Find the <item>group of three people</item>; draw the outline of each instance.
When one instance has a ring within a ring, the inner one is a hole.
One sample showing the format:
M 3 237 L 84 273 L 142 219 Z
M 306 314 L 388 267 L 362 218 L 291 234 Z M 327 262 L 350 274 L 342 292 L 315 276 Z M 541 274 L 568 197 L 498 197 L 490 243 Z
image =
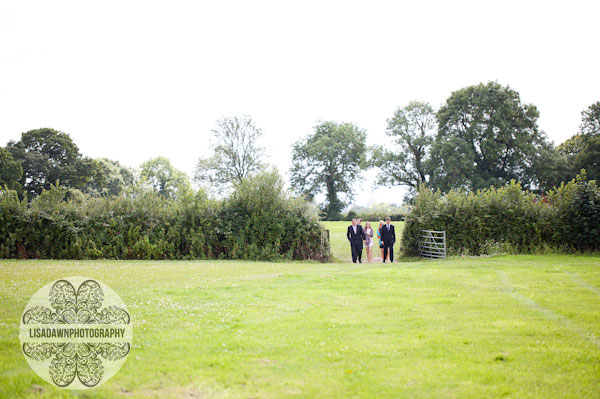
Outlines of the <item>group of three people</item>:
M 353 218 L 352 223 L 347 230 L 347 238 L 350 243 L 353 263 L 357 262 L 362 263 L 362 258 L 363 242 L 366 249 L 369 264 L 372 260 L 372 252 L 374 232 L 369 221 L 367 221 L 363 230 L 361 218 Z M 389 253 L 389 260 L 393 263 L 393 246 L 395 242 L 395 230 L 390 217 L 386 217 L 385 222 L 380 220 L 377 235 L 380 248 L 382 252 L 381 256 L 385 263 Z

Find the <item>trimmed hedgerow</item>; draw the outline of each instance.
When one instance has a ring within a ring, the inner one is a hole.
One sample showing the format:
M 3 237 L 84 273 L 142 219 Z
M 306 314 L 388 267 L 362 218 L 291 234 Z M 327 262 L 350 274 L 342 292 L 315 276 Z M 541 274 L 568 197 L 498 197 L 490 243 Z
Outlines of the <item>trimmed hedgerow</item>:
M 583 170 L 574 180 L 562 185 L 549 193 L 547 197 L 540 197 L 522 188 L 520 184 L 514 181 L 498 189 L 493 187 L 475 192 L 451 191 L 445 195 L 424 188 L 420 190 L 410 213 L 407 218 L 402 238 L 402 246 L 405 256 L 418 256 L 418 238 L 420 230 L 446 230 L 448 254 L 461 254 L 478 255 L 496 252 L 529 253 L 551 249 L 565 251 L 598 251 L 600 247 L 600 190 L 595 181 L 588 181 Z
M 209 199 L 203 191 L 184 194 L 176 199 L 166 199 L 151 190 L 135 189 L 116 197 L 92 197 L 58 186 L 44 192 L 28 204 L 26 200 L 19 200 L 17 193 L 11 190 L 0 190 L 0 258 L 111 259 L 250 259 L 254 260 L 307 259 L 325 261 L 329 260 L 329 242 L 322 240 L 323 227 L 317 220 L 316 215 L 304 201 L 286 195 L 277 172 L 260 174 L 236 186 L 231 196 L 223 200 Z

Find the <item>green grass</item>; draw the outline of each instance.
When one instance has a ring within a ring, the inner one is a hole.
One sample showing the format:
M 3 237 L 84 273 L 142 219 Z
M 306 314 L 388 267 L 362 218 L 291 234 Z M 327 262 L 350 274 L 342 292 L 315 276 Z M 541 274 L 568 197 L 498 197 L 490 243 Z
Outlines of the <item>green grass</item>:
M 335 259 L 339 261 L 351 261 L 351 252 L 350 245 L 346 237 L 347 229 L 351 222 L 345 221 L 327 221 L 322 222 L 330 232 L 330 236 L 331 252 Z M 396 221 L 391 223 L 394 224 L 396 232 L 396 245 L 394 245 L 395 256 L 395 260 L 400 258 L 399 248 L 399 244 L 401 240 L 401 236 L 404 226 L 404 221 Z M 373 250 L 374 261 L 381 261 L 381 254 L 376 240 Z M 378 221 L 370 221 L 375 233 L 378 227 Z M 363 251 L 363 261 L 366 260 L 366 251 Z M 364 226 L 366 221 L 363 221 L 362 225 Z M 374 239 L 377 240 L 376 233 Z
M 440 398 L 600 398 L 600 257 L 585 256 L 500 256 L 389 264 L 316 263 L 109 261 L 0 261 L 0 398 L 323 398 L 385 398 L 394 397 Z M 46 283 L 71 274 L 99 279 L 113 288 L 128 305 L 134 325 L 134 347 L 125 365 L 116 376 L 97 389 L 74 392 L 52 388 L 32 372 L 20 351 L 18 337 L 19 318 L 30 296 Z

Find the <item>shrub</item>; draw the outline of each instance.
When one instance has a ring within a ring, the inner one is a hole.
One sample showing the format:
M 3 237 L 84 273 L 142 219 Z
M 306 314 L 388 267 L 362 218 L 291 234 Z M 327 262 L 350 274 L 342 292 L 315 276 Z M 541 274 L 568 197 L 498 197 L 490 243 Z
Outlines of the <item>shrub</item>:
M 223 217 L 223 237 L 225 246 L 232 248 L 228 257 L 233 258 L 270 260 L 282 257 L 289 259 L 324 259 L 329 256 L 321 253 L 321 238 L 322 228 L 315 216 L 311 215 L 307 204 L 300 200 L 289 197 L 283 190 L 283 183 L 277 172 L 267 172 L 245 180 L 238 184 L 230 198 L 224 202 Z
M 595 180 L 587 181 L 585 169 L 576 178 L 565 185 L 563 184 L 549 195 L 549 201 L 556 210 L 557 216 L 553 221 L 555 239 L 562 240 L 577 250 L 586 251 L 596 251 L 600 249 L 600 189 Z
M 415 203 L 407 219 L 402 238 L 402 247 L 405 255 L 412 256 L 418 255 L 418 238 L 420 230 L 446 230 L 448 254 L 465 254 L 478 255 L 498 251 L 505 251 L 517 253 L 529 253 L 548 249 L 594 251 L 600 250 L 600 192 L 595 182 L 586 180 L 584 170 L 577 178 L 549 193 L 548 197 L 539 197 L 521 187 L 519 183 L 514 181 L 498 189 L 493 187 L 475 192 L 451 191 L 445 195 L 422 188 L 415 199 Z
M 174 199 L 164 198 L 153 191 L 138 187 L 115 197 L 92 197 L 58 186 L 53 186 L 29 203 L 21 201 L 14 190 L 0 190 L 0 258 L 145 259 L 241 259 L 264 260 L 289 259 L 311 259 L 325 261 L 329 259 L 329 244 L 322 241 L 323 228 L 304 201 L 287 195 L 276 171 L 259 175 L 238 185 L 230 198 L 220 201 L 209 199 L 205 192 L 189 193 Z

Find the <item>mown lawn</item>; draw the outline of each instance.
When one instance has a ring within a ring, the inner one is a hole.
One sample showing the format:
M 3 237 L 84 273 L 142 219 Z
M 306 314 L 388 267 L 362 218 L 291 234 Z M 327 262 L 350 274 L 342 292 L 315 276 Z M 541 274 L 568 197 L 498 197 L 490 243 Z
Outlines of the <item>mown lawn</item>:
M 587 256 L 499 256 L 390 264 L 310 263 L 110 261 L 0 261 L 0 398 L 349 398 L 413 397 L 418 398 L 600 398 L 600 257 Z M 20 352 L 18 337 L 19 318 L 30 296 L 49 281 L 72 275 L 95 277 L 112 287 L 128 305 L 134 325 L 134 347 L 121 372 L 97 389 L 74 392 L 53 388 L 35 375 Z
M 326 221 L 322 222 L 327 230 L 328 228 L 330 232 L 330 238 L 331 252 L 335 259 L 339 261 L 351 261 L 351 252 L 350 245 L 346 237 L 347 229 L 351 222 L 345 221 Z M 400 258 L 400 247 L 401 235 L 404 228 L 404 221 L 393 221 L 392 223 L 395 227 L 397 243 L 394 247 L 395 255 L 395 260 Z M 373 250 L 374 261 L 381 262 L 381 253 L 377 241 L 376 234 L 374 235 L 375 243 Z M 375 232 L 377 231 L 378 225 L 378 221 L 371 221 L 371 224 Z M 366 261 L 366 251 L 363 251 L 363 261 Z M 362 225 L 364 226 L 366 221 L 363 221 Z

